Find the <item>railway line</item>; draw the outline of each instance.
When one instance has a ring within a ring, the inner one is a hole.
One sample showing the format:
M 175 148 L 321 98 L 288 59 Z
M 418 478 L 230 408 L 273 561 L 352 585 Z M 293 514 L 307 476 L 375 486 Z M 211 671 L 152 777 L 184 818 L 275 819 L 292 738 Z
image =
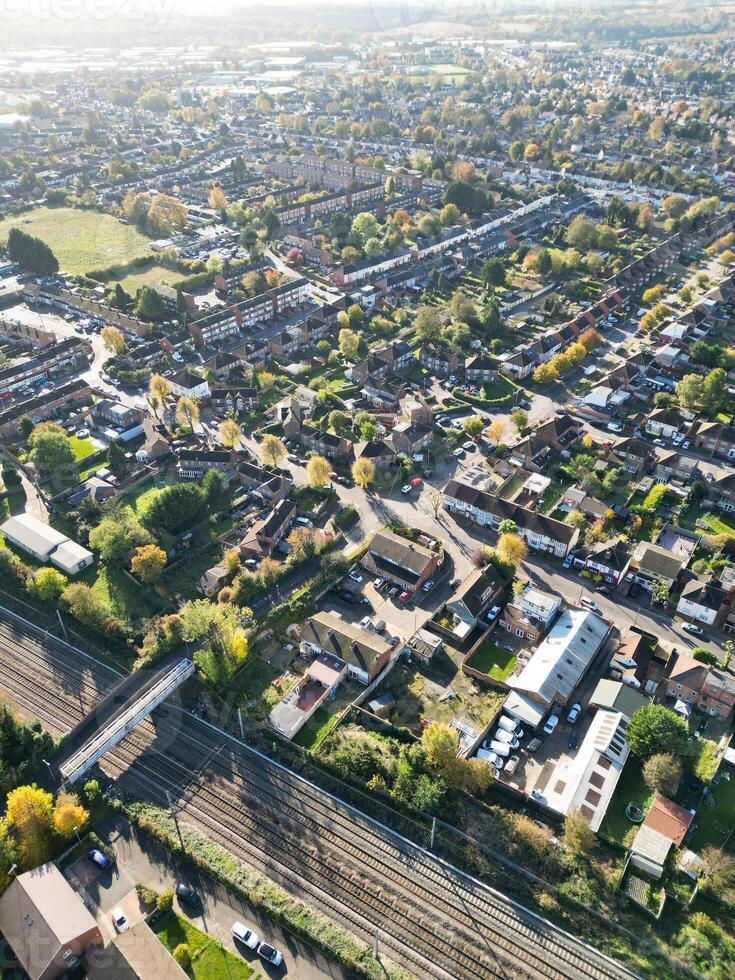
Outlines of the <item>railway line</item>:
M 629 971 L 535 915 L 371 820 L 290 771 L 178 708 L 170 708 L 165 717 L 143 722 L 102 760 L 102 769 L 141 796 L 165 807 L 171 799 L 188 821 L 204 830 L 206 835 L 369 941 L 378 927 L 383 945 L 392 959 L 417 976 L 444 978 L 543 977 L 558 979 L 632 977 Z M 0 686 L 22 713 L 38 718 L 58 735 L 70 729 L 118 678 L 112 671 L 0 621 Z

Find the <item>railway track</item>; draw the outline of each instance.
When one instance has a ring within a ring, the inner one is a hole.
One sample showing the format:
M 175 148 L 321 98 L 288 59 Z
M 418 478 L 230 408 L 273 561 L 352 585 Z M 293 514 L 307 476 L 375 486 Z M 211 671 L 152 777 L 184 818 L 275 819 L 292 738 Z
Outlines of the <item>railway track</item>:
M 298 895 L 320 907 L 364 939 L 371 939 L 377 926 L 391 958 L 417 975 L 437 978 L 544 977 L 558 979 L 631 977 L 627 970 L 538 917 L 396 835 L 291 772 L 186 713 L 170 709 L 167 718 L 142 723 L 102 760 L 102 769 L 153 802 L 167 806 L 169 793 L 180 812 L 212 838 Z M 0 619 L 0 686 L 23 712 L 39 718 L 58 735 L 70 729 L 86 711 L 90 711 L 117 677 L 114 672 L 22 633 Z

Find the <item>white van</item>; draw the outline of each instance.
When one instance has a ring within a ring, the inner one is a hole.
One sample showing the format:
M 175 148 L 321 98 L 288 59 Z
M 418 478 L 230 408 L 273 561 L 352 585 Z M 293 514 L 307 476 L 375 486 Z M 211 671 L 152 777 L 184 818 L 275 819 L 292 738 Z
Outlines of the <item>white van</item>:
M 512 748 L 507 744 L 501 741 L 494 740 L 490 742 L 490 750 L 500 756 L 504 757 L 504 758 L 509 756 Z
M 512 733 L 501 729 L 495 733 L 495 740 L 511 746 L 514 749 L 520 745 L 519 739 Z
M 519 738 L 522 737 L 519 723 L 513 720 L 507 716 L 503 715 L 498 722 L 498 728 L 512 733 L 518 736 Z

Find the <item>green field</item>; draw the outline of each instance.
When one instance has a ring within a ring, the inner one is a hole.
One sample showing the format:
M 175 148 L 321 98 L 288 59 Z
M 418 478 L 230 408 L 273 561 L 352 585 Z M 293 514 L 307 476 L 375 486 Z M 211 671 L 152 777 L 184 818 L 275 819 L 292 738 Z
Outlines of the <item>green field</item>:
M 5 221 L 0 226 L 0 241 L 5 242 L 10 227 L 17 227 L 29 234 L 40 238 L 52 249 L 58 260 L 62 271 L 74 274 L 84 274 L 90 271 L 127 263 L 136 258 L 150 254 L 149 239 L 135 227 L 122 224 L 110 215 L 70 208 L 51 208 L 41 207 Z
M 153 286 L 160 284 L 170 285 L 181 279 L 181 275 L 162 265 L 155 263 L 145 269 L 131 272 L 126 274 L 123 269 L 120 275 L 115 275 L 115 270 L 112 270 L 112 275 L 107 284 L 112 285 L 119 282 L 129 295 L 134 296 L 140 288 L 146 285 Z
M 295 743 L 311 751 L 315 751 L 337 722 L 338 714 L 331 714 L 321 706 L 293 739 Z
M 695 818 L 693 835 L 689 846 L 696 852 L 707 846 L 723 847 L 726 843 L 731 853 L 735 847 L 732 833 L 733 815 L 735 811 L 735 778 L 721 778 L 728 773 L 723 773 L 717 786 L 711 787 L 713 804 L 708 807 L 704 801 L 699 807 Z
M 606 813 L 601 829 L 602 834 L 626 846 L 630 844 L 640 826 L 629 820 L 625 812 L 626 806 L 630 803 L 636 804 L 646 813 L 655 794 L 644 784 L 641 768 L 637 759 L 631 756 L 627 761 Z

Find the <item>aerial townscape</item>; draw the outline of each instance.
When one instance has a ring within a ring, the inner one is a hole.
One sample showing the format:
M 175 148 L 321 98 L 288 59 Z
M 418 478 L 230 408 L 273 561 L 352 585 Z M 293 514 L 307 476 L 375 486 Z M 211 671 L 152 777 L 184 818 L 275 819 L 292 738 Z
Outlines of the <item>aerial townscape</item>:
M 266 980 L 619 980 L 735 977 L 735 154 L 735 5 L 718 0 L 683 5 L 627 0 L 605 6 L 556 3 L 221 0 L 206 4 L 0 3 L 0 967 L 2 980 Z

